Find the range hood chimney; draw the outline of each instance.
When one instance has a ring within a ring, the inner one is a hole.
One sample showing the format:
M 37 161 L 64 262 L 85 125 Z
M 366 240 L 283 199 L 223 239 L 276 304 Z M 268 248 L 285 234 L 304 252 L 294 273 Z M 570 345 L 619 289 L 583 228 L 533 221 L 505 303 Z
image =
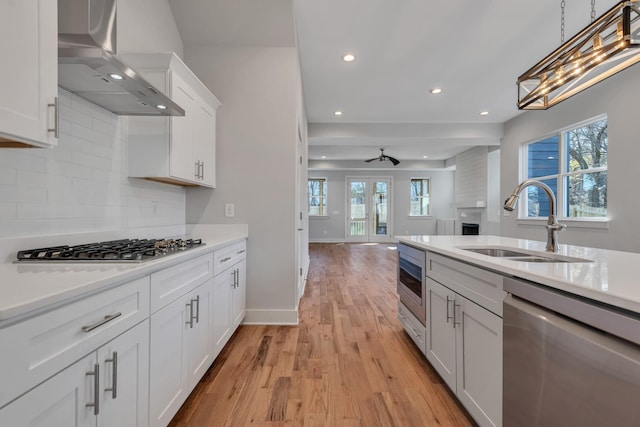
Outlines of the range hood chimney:
M 117 28 L 116 0 L 58 0 L 58 85 L 63 88 L 118 115 L 147 116 L 185 116 L 184 110 L 143 78 L 140 74 L 117 58 L 116 32 Z

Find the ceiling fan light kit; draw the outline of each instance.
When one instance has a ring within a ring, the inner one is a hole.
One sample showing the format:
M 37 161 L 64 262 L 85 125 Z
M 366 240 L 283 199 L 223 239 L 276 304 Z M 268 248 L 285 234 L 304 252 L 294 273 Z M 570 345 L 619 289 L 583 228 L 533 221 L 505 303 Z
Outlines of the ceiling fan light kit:
M 592 23 L 518 78 L 518 108 L 531 110 L 546 109 L 631 66 L 640 60 L 640 10 L 638 6 L 639 0 L 626 0 L 618 3 L 596 20 L 594 1 L 592 1 Z M 562 6 L 562 22 L 561 31 L 564 32 L 564 0 Z
M 400 161 L 390 156 L 384 154 L 384 149 L 380 147 L 381 154 L 377 157 L 365 160 L 366 164 L 375 160 L 383 161 L 388 160 L 392 162 L 394 166 L 399 165 Z

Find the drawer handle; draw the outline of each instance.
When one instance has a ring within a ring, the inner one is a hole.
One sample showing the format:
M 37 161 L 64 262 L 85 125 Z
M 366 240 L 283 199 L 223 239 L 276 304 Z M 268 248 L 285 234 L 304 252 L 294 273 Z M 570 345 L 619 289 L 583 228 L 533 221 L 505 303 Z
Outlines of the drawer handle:
M 226 257 L 220 260 L 221 263 L 229 261 L 232 258 L 230 257 Z
M 100 397 L 99 382 L 99 375 L 100 377 L 99 368 L 99 364 L 94 364 L 94 370 L 86 373 L 86 376 L 94 376 L 94 402 L 90 403 L 86 403 L 85 407 L 94 407 L 94 415 L 98 416 L 99 412 L 99 401 Z
M 89 332 L 109 322 L 118 317 L 122 314 L 121 312 L 117 312 L 117 313 L 110 315 L 105 316 L 104 319 L 101 320 L 91 325 L 83 326 L 82 327 L 82 331 L 85 332 Z
M 244 249 L 236 252 L 238 253 L 236 254 L 241 254 L 245 252 L 247 250 Z
M 112 376 L 112 387 L 103 389 L 106 391 L 111 391 L 112 399 L 117 399 L 117 380 L 118 358 L 117 353 L 115 350 L 112 354 L 112 358 L 108 359 L 105 359 L 105 363 L 113 363 Z

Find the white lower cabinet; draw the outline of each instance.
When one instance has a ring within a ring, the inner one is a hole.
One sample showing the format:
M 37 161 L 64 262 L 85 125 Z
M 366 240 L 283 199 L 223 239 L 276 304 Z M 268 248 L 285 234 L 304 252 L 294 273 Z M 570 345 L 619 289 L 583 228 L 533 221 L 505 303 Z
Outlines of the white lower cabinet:
M 213 319 L 211 315 L 212 280 L 209 279 L 192 291 L 151 315 L 150 338 L 150 426 L 166 426 L 172 418 L 213 361 Z
M 107 426 L 140 427 L 148 425 L 148 321 L 145 320 L 116 338 L 55 375 L 24 395 L 0 410 L 0 425 L 16 427 L 39 426 L 73 426 L 86 427 Z
M 501 426 L 502 412 L 502 318 L 437 282 L 427 277 L 427 348 L 426 355 L 428 360 L 480 426 Z
M 213 282 L 214 289 L 212 302 L 213 322 L 213 331 L 214 353 L 217 356 L 229 339 L 231 335 L 231 308 L 230 304 L 231 298 L 231 294 L 234 278 L 230 270 L 226 271 L 215 276 Z
M 233 333 L 243 321 L 246 311 L 246 241 L 233 245 L 214 252 L 214 294 L 212 308 L 214 318 L 213 327 L 214 352 L 216 357 L 226 344 Z

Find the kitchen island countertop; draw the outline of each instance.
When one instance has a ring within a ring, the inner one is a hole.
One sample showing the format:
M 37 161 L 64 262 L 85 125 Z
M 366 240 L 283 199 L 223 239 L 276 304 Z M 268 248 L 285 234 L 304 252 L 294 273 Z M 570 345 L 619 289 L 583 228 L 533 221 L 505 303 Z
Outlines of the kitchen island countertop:
M 557 255 L 591 260 L 593 262 L 550 262 L 546 263 L 518 261 L 475 253 L 461 248 L 486 247 L 507 247 L 545 253 L 545 242 L 486 235 L 476 236 L 450 236 L 412 235 L 410 236 L 395 236 L 399 241 L 407 244 L 454 258 L 487 269 L 506 275 L 521 278 L 580 296 L 628 310 L 640 314 L 640 253 L 626 252 L 560 244 Z
M 0 263 L 0 327 L 46 310 L 74 300 L 136 279 L 157 271 L 211 252 L 218 248 L 246 239 L 248 236 L 247 227 L 217 227 L 213 229 L 203 226 L 198 226 L 197 231 L 189 233 L 202 239 L 207 244 L 174 255 L 142 263 L 46 263 L 42 264 L 32 263 Z

